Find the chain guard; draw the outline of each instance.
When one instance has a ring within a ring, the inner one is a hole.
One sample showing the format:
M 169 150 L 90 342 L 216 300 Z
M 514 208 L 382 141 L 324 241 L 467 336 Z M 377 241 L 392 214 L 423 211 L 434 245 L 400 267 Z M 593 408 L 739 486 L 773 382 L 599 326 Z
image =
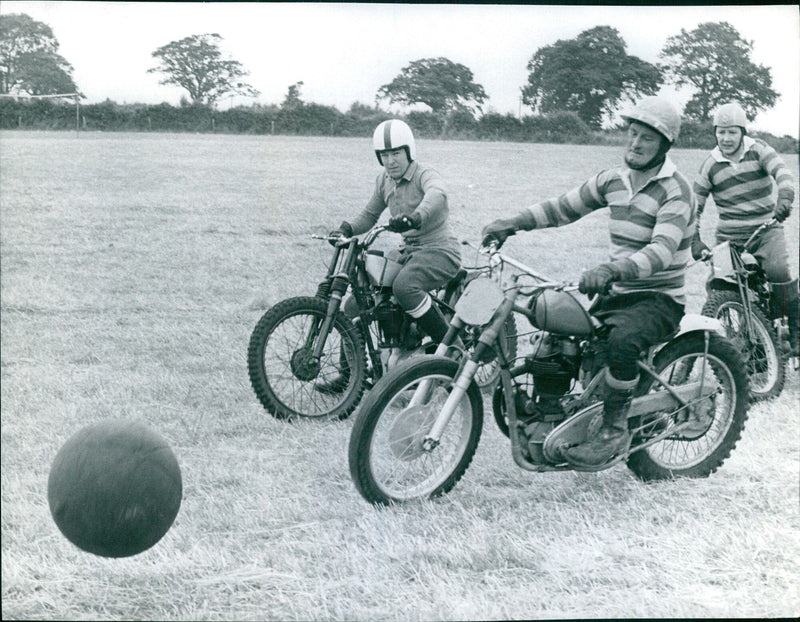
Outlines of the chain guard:
M 587 407 L 563 422 L 547 435 L 542 446 L 542 450 L 545 458 L 552 463 L 557 464 L 566 462 L 561 452 L 568 447 L 582 443 L 593 435 L 601 425 L 603 408 L 602 401 Z

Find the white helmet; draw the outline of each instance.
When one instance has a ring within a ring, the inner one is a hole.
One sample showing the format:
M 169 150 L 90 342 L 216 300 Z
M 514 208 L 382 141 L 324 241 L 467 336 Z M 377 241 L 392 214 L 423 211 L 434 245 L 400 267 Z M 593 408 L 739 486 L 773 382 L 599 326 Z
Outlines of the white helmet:
M 630 113 L 621 115 L 626 121 L 635 121 L 646 125 L 662 134 L 670 143 L 674 143 L 679 134 L 681 123 L 680 114 L 674 106 L 663 98 L 654 96 L 645 98 L 638 103 Z
M 721 105 L 713 114 L 713 127 L 721 126 L 725 127 L 736 126 L 741 127 L 745 133 L 747 129 L 747 117 L 743 108 L 738 103 L 733 102 Z
M 410 162 L 416 159 L 416 147 L 414 137 L 411 129 L 406 123 L 400 120 L 392 119 L 380 123 L 376 128 L 373 135 L 373 146 L 378 160 L 382 165 L 380 154 L 381 151 L 396 149 L 404 146 Z

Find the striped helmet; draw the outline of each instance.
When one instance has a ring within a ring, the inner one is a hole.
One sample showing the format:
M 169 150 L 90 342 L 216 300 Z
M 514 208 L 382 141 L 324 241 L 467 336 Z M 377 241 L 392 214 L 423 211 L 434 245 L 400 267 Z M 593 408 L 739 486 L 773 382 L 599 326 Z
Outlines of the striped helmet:
M 674 143 L 680 133 L 681 119 L 679 112 L 672 104 L 662 97 L 653 96 L 644 98 L 630 113 L 621 115 L 624 120 L 639 122 L 652 128 L 664 136 L 670 143 Z
M 392 119 L 380 123 L 376 128 L 373 135 L 373 146 L 378 160 L 382 165 L 380 152 L 404 147 L 408 156 L 409 162 L 416 160 L 416 147 L 414 137 L 411 129 L 406 123 L 400 120 Z
M 746 133 L 747 127 L 747 117 L 743 108 L 738 103 L 733 102 L 721 105 L 713 114 L 713 127 L 721 126 L 725 127 L 736 126 L 741 127 Z

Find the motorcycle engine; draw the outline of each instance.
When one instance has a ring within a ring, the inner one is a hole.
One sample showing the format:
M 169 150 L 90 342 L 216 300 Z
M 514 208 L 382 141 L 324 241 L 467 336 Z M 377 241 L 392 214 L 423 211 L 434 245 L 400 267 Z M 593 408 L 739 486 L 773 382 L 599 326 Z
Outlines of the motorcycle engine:
M 579 367 L 579 347 L 573 338 L 556 336 L 546 332 L 535 333 L 531 341 L 534 351 L 526 357 L 526 365 L 532 376 L 535 394 L 543 398 L 558 398 L 569 391 L 573 380 Z
M 383 348 L 390 347 L 400 347 L 405 313 L 398 303 L 389 295 L 383 295 L 377 302 L 375 309 L 375 314 L 380 331 L 381 340 L 379 347 Z
M 543 332 L 535 334 L 531 341 L 534 350 L 526 357 L 524 365 L 525 373 L 516 379 L 528 378 L 529 382 L 517 382 L 515 394 L 515 404 L 518 417 L 524 428 L 529 457 L 534 463 L 547 464 L 542 448 L 545 438 L 558 424 L 565 420 L 568 414 L 564 407 L 563 397 L 569 392 L 580 368 L 580 348 L 578 343 L 573 337 L 562 337 Z

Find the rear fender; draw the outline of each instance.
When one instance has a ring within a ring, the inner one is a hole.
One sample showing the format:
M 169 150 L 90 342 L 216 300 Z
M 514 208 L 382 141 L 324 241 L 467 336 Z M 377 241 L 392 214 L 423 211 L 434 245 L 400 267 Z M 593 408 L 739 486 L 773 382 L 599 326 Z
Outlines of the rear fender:
M 698 314 L 685 314 L 681 319 L 678 331 L 674 339 L 678 339 L 690 334 L 701 332 L 712 332 L 724 337 L 726 336 L 725 329 L 719 320 Z
M 738 291 L 738 284 L 735 279 L 726 277 L 712 277 L 706 282 L 706 290 L 725 290 Z
M 718 319 L 696 314 L 687 314 L 682 318 L 678 329 L 672 338 L 651 348 L 648 353 L 647 362 L 651 366 L 656 355 L 666 346 L 677 341 L 689 338 L 696 335 L 703 335 L 709 332 L 723 337 L 727 336 L 724 328 Z

